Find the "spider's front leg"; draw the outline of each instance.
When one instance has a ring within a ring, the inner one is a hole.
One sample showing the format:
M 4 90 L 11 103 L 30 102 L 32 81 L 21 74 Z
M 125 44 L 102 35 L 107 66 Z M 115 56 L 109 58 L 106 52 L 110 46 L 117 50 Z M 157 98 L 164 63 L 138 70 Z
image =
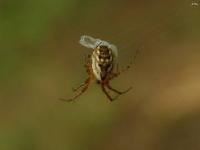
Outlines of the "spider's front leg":
M 121 74 L 129 70 L 131 66 L 131 63 L 124 68 L 120 70 L 119 67 L 118 63 L 117 65 L 116 63 L 116 67 L 115 71 L 114 71 L 109 75 L 108 80 L 112 80 L 112 79 L 117 77 Z
M 139 55 L 139 50 L 137 50 L 134 56 L 132 61 L 130 61 L 128 65 L 124 68 L 120 70 L 119 69 L 119 65 L 120 64 L 116 63 L 115 72 L 111 73 L 110 78 L 109 76 L 109 80 L 113 79 L 113 78 L 117 77 L 122 73 L 126 72 L 127 71 L 131 68 L 131 66 L 135 65 L 135 63 L 138 53 Z

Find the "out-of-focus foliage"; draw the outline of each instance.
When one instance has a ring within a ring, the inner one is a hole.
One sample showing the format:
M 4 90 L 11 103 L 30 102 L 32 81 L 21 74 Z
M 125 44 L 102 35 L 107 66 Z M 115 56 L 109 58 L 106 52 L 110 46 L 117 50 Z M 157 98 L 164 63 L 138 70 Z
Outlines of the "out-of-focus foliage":
M 200 96 L 199 92 L 200 86 L 200 70 L 200 47 L 199 43 L 200 33 L 200 7 L 191 7 L 192 1 L 188 0 L 160 1 L 149 1 L 107 0 L 95 1 L 87 0 L 83 1 L 79 0 L 33 0 L 1 0 L 0 5 L 0 150 L 94 150 L 101 149 L 130 150 L 134 149 L 147 150 L 183 150 L 200 149 L 200 104 Z M 110 103 L 95 82 L 84 95 L 72 103 L 66 103 L 58 100 L 58 98 L 72 96 L 71 88 L 78 85 L 87 77 L 84 68 L 84 56 L 92 51 L 78 44 L 79 36 L 86 34 L 117 44 L 119 51 L 119 64 L 124 67 L 134 56 L 136 50 L 140 50 L 135 66 L 129 71 L 112 81 L 113 86 L 119 89 L 125 89 L 133 84 L 134 89 L 114 102 Z

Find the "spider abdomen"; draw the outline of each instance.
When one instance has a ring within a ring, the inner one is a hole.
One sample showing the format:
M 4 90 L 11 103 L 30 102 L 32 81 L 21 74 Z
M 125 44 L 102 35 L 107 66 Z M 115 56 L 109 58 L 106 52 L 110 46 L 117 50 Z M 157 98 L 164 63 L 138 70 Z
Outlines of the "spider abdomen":
M 92 56 L 92 66 L 93 72 L 96 78 L 101 81 L 106 79 L 108 75 L 112 72 L 113 66 L 113 57 L 112 50 L 107 47 L 108 46 L 101 45 L 99 46 L 95 49 L 94 50 Z

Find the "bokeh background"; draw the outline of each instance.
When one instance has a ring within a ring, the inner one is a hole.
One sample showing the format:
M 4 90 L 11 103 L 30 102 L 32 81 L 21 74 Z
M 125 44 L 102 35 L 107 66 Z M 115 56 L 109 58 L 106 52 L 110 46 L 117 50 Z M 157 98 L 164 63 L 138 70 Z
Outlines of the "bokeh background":
M 0 0 L 0 150 L 108 150 L 112 149 L 119 150 L 183 150 L 200 149 L 200 40 L 200 8 L 191 6 L 192 0 L 149 1 L 145 0 L 138 1 L 120 0 L 103 0 L 99 1 L 83 0 Z M 134 89 L 113 102 L 109 101 L 102 92 L 99 86 L 95 83 L 91 85 L 87 92 L 74 102 L 70 103 L 59 101 L 58 98 L 63 97 L 68 98 L 73 95 L 71 88 L 79 85 L 87 76 L 84 66 L 84 56 L 93 51 L 78 44 L 80 36 L 85 34 L 115 43 L 119 50 L 119 63 L 121 67 L 126 66 L 134 57 L 136 50 L 140 50 L 133 67 L 128 71 L 112 81 L 112 85 L 121 91 L 132 85 Z

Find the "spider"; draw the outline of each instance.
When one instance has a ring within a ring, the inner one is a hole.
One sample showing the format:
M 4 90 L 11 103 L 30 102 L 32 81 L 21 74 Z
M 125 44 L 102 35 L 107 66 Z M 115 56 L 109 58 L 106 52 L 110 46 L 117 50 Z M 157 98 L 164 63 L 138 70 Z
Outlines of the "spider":
M 91 37 L 92 36 L 82 35 L 80 39 L 79 43 L 85 47 L 93 49 L 93 52 L 87 56 L 86 60 L 86 64 L 85 64 L 87 75 L 88 73 L 88 78 L 81 84 L 76 88 L 72 90 L 77 93 L 71 98 L 70 99 L 66 99 L 60 98 L 60 100 L 67 101 L 72 101 L 74 100 L 83 94 L 88 88 L 92 80 L 95 79 L 99 85 L 100 85 L 102 90 L 109 100 L 111 101 L 115 100 L 118 96 L 126 93 L 132 89 L 132 87 L 130 87 L 126 90 L 122 91 L 117 90 L 110 85 L 110 81 L 114 78 L 120 75 L 120 73 L 130 68 L 130 65 L 127 66 L 125 70 L 119 71 L 119 68 L 116 59 L 118 55 L 118 51 L 116 46 L 105 41 Z M 111 97 L 108 92 L 107 89 L 108 89 L 117 94 L 115 97 Z

